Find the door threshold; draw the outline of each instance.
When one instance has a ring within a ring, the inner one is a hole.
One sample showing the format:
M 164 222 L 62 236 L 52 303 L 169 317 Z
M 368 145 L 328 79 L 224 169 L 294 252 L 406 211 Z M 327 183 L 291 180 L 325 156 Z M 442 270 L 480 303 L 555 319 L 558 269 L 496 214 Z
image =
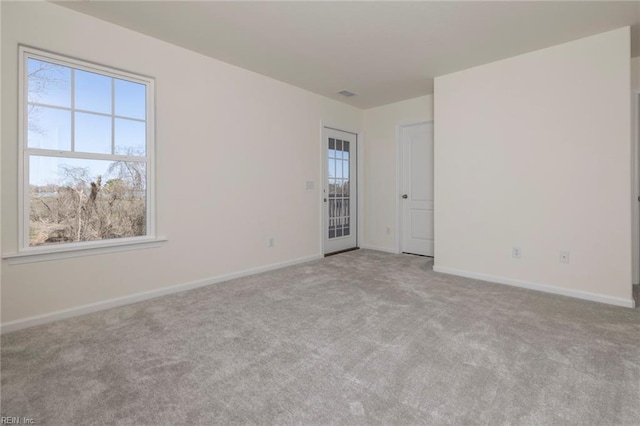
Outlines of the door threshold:
M 400 254 L 403 254 L 415 256 L 424 257 L 433 259 L 435 257 L 433 256 L 425 255 L 413 253 L 407 252 L 403 252 Z
M 357 250 L 360 248 L 358 247 L 352 247 L 354 248 L 350 248 L 334 252 L 325 254 L 324 257 L 328 257 L 331 256 L 348 252 L 352 251 Z

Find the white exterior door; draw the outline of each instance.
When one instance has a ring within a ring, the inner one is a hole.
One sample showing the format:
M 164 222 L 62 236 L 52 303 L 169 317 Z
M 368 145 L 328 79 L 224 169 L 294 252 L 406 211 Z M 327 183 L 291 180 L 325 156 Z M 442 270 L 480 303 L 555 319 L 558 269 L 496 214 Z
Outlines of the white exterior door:
M 401 204 L 401 252 L 430 256 L 434 256 L 434 172 L 434 166 L 433 123 L 420 123 L 400 127 L 401 159 L 401 182 L 400 186 Z
M 324 217 L 323 225 L 324 235 L 324 253 L 327 254 L 357 247 L 357 139 L 355 134 L 325 128 L 323 136 L 323 162 L 324 176 L 323 195 Z

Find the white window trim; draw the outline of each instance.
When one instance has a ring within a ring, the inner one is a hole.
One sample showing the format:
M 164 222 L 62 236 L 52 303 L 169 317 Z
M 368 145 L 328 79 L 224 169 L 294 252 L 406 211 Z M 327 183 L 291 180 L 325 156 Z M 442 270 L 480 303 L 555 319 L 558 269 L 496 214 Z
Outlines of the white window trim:
M 67 243 L 62 245 L 50 246 L 46 246 L 48 250 L 42 250 L 38 248 L 30 248 L 17 253 L 6 254 L 1 257 L 8 260 L 9 265 L 30 263 L 55 260 L 78 257 L 112 253 L 133 250 L 159 247 L 168 240 L 165 238 L 143 236 L 137 237 L 104 240 L 102 241 L 91 241 L 72 243 Z
M 21 45 L 19 49 L 19 113 L 18 212 L 18 253 L 3 254 L 3 258 L 8 259 L 10 264 L 17 263 L 26 263 L 97 254 L 159 246 L 167 238 L 158 238 L 156 232 L 155 152 L 155 82 L 153 78 L 131 73 Z M 76 242 L 33 247 L 29 246 L 29 221 L 30 201 L 27 176 L 29 152 L 34 155 L 35 151 L 42 153 L 50 153 L 70 158 L 109 160 L 115 159 L 145 162 L 147 166 L 147 215 L 146 220 L 147 234 L 143 236 L 93 241 Z M 107 154 L 90 154 L 29 148 L 26 143 L 27 129 L 26 113 L 27 109 L 27 84 L 25 76 L 27 58 L 39 59 L 69 67 L 143 84 L 147 87 L 146 94 L 146 157 L 131 157 Z

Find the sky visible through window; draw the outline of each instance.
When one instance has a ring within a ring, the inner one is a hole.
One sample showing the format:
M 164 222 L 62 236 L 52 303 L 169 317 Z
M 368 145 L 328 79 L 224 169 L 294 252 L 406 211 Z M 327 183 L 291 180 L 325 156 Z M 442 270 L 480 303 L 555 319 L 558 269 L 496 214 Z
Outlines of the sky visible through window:
M 92 154 L 125 155 L 131 157 L 127 161 L 135 161 L 135 157 L 146 157 L 146 85 L 101 74 L 73 68 L 33 58 L 28 58 L 27 67 L 28 94 L 27 99 L 27 148 Z M 92 179 L 99 175 L 107 179 L 112 160 L 94 160 L 74 159 L 39 155 L 30 157 L 30 184 L 37 186 L 52 184 L 62 184 L 61 166 L 84 167 Z

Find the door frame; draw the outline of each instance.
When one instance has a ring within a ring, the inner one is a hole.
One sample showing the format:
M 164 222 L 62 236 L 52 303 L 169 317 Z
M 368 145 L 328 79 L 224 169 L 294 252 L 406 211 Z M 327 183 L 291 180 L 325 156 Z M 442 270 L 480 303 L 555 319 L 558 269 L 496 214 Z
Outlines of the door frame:
M 325 128 L 352 134 L 356 136 L 356 177 L 357 181 L 356 188 L 356 204 L 357 208 L 356 221 L 356 247 L 359 247 L 363 239 L 364 225 L 364 218 L 363 214 L 364 208 L 364 189 L 363 185 L 364 181 L 364 137 L 363 132 L 358 130 L 321 120 L 320 122 L 319 155 L 320 164 L 319 195 L 319 230 L 320 242 L 319 247 L 321 256 L 325 256 L 325 230 L 324 199 L 323 189 L 326 183 L 324 179 L 328 179 L 325 168 L 325 155 L 324 148 Z
M 402 254 L 402 242 L 403 220 L 401 197 L 402 193 L 403 159 L 403 151 L 401 135 L 402 135 L 402 128 L 425 124 L 433 124 L 435 120 L 431 119 L 432 120 L 422 120 L 401 122 L 396 125 L 396 207 L 396 227 L 395 250 L 397 254 Z M 436 203 L 434 198 L 434 212 Z M 435 245 L 435 233 L 434 235 L 434 247 Z M 434 149 L 435 147 L 435 138 L 434 140 Z
M 632 153 L 631 157 L 632 161 L 632 224 L 632 284 L 640 284 L 640 202 L 638 197 L 640 197 L 640 90 L 633 90 L 631 98 L 632 123 L 632 140 L 631 147 Z

